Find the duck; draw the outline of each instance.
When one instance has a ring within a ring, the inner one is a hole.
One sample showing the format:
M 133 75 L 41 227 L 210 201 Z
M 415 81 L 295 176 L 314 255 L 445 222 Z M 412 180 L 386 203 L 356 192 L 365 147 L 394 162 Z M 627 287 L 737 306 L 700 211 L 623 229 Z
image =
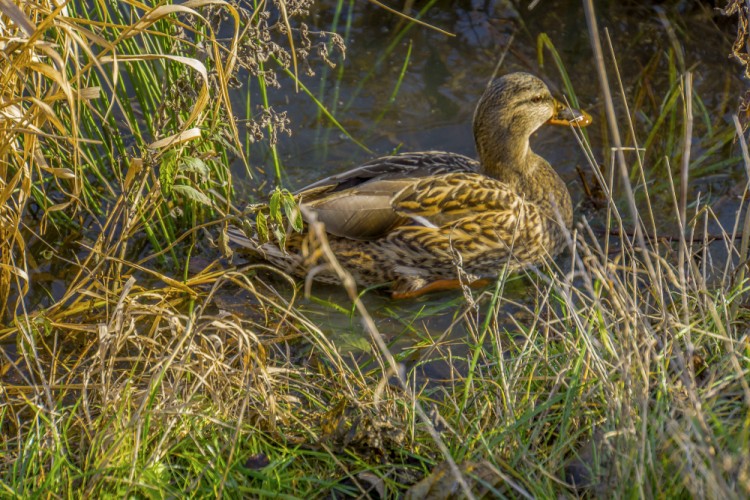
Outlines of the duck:
M 512 272 L 553 259 L 562 251 L 574 218 L 571 197 L 565 182 L 546 160 L 530 149 L 530 136 L 544 124 L 582 127 L 591 124 L 591 115 L 558 102 L 542 79 L 522 71 L 492 79 L 479 100 L 473 116 L 473 132 L 478 159 L 445 151 L 408 152 L 377 158 L 343 173 L 327 177 L 296 191 L 294 196 L 307 223 L 313 218 L 324 224 L 329 246 L 343 267 L 362 288 L 389 283 L 393 299 L 415 298 L 430 292 L 485 285 L 505 267 Z M 322 265 L 306 223 L 300 232 L 287 227 L 283 245 L 277 240 L 264 241 L 253 224 L 242 223 L 227 227 L 229 247 L 252 252 L 287 273 L 303 279 L 313 269 L 315 282 L 340 283 L 336 273 Z M 253 206 L 254 213 L 269 209 L 263 204 Z

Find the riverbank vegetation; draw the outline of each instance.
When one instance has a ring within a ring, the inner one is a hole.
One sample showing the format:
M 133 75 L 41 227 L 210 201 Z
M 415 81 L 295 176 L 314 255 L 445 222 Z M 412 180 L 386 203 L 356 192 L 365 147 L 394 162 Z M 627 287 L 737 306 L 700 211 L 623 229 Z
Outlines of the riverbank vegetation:
M 339 18 L 324 31 L 307 24 L 307 2 L 248 3 L 196 0 L 177 5 L 131 2 L 1 3 L 0 166 L 0 302 L 5 306 L 0 338 L 0 493 L 5 497 L 143 496 L 320 497 L 424 497 L 685 496 L 733 497 L 750 495 L 750 360 L 747 263 L 750 240 L 747 193 L 750 159 L 740 123 L 725 119 L 728 104 L 698 95 L 676 36 L 627 88 L 621 82 L 607 32 L 591 38 L 601 44 L 597 67 L 612 86 L 600 96 L 599 122 L 611 157 L 598 161 L 589 137 L 577 134 L 583 156 L 581 212 L 564 256 L 549 267 L 509 276 L 500 269 L 497 282 L 485 290 L 446 295 L 406 315 L 386 309 L 411 337 L 406 347 L 383 335 L 366 298 L 350 286 L 331 309 L 361 330 L 367 346 L 360 352 L 343 349 L 305 305 L 304 285 L 257 261 L 234 268 L 226 258 L 221 228 L 243 206 L 231 162 L 249 179 L 285 178 L 276 139 L 295 127 L 283 110 L 272 107 L 267 91 L 309 94 L 326 122 L 346 137 L 345 119 L 306 87 L 300 74 L 342 72 L 344 39 L 335 33 L 349 29 L 353 18 Z M 737 202 L 731 217 L 716 215 L 716 200 L 691 184 L 725 171 L 738 185 L 717 198 Z M 570 91 L 574 83 L 549 37 L 538 37 L 541 54 L 555 62 Z M 670 78 L 666 95 L 655 95 L 650 81 L 658 71 Z M 447 313 L 451 321 L 440 331 L 422 327 L 429 316 Z M 229 96 L 240 83 L 252 86 L 241 111 Z M 346 279 L 319 230 L 318 248 Z M 269 151 L 262 166 L 246 160 L 253 147 Z M 404 20 L 399 30 L 424 29 Z M 388 94 L 395 103 L 401 78 Z M 397 71 L 403 79 L 409 57 Z

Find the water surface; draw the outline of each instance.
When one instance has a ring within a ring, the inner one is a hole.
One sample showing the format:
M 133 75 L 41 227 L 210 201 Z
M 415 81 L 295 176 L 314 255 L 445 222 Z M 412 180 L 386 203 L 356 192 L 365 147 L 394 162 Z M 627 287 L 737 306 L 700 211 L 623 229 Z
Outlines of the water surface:
M 595 117 L 595 123 L 587 131 L 595 158 L 606 169 L 611 158 L 606 119 L 581 2 L 564 0 L 511 4 L 504 2 L 439 2 L 427 10 L 422 19 L 454 34 L 453 38 L 423 27 L 412 27 L 404 34 L 404 21 L 366 2 L 319 2 L 308 24 L 320 30 L 332 30 L 337 6 L 341 11 L 334 29 L 345 36 L 347 53 L 335 69 L 317 67 L 316 76 L 303 76 L 302 81 L 340 121 L 351 138 L 330 124 L 306 94 L 289 92 L 290 85 L 270 95 L 273 108 L 288 111 L 292 136 L 281 136 L 277 147 L 284 167 L 283 186 L 296 189 L 324 176 L 339 173 L 373 157 L 398 151 L 443 150 L 475 156 L 471 125 L 475 104 L 492 75 L 518 71 L 529 71 L 546 81 L 554 94 L 565 98 L 563 79 L 549 50 L 542 50 L 543 65 L 538 55 L 538 36 L 546 33 L 559 54 L 581 105 Z M 610 36 L 640 145 L 644 143 L 680 73 L 687 69 L 693 73 L 695 93 L 706 108 L 697 105 L 696 118 L 692 157 L 697 158 L 714 145 L 713 134 L 728 127 L 740 91 L 739 68 L 728 60 L 732 42 L 730 24 L 705 6 L 682 3 L 648 6 L 616 2 L 599 2 L 599 28 Z M 381 292 L 370 292 L 364 299 L 383 332 L 407 345 L 448 332 L 447 338 L 460 338 L 467 334 L 461 322 L 453 322 L 466 306 L 459 293 L 443 293 L 411 301 L 394 302 Z M 555 167 L 570 189 L 578 217 L 598 217 L 584 194 L 579 169 L 585 174 L 592 169 L 571 130 L 545 126 L 532 137 L 532 147 Z M 719 218 L 728 225 L 733 221 L 738 199 L 730 191 L 745 181 L 735 147 L 727 143 L 694 168 L 692 197 L 698 193 L 720 205 Z M 649 183 L 663 198 L 654 201 L 659 209 L 670 210 L 671 202 L 663 185 L 666 166 L 661 156 L 671 157 L 673 169 L 679 166 L 679 132 L 655 138 L 652 147 L 657 158 L 646 157 Z M 362 346 L 362 328 L 357 317 L 350 317 L 311 300 L 303 307 L 336 335 L 340 345 Z M 249 151 L 256 179 L 237 168 L 238 183 L 252 195 L 260 196 L 275 183 L 270 152 L 255 146 Z M 505 296 L 534 310 L 535 292 L 526 278 L 517 278 L 517 284 L 506 289 Z M 347 297 L 335 287 L 316 285 L 313 292 L 321 300 L 348 305 Z M 625 141 L 632 146 L 621 96 L 616 100 Z M 513 329 L 514 308 L 508 307 L 499 319 Z M 257 104 L 257 90 L 252 83 L 244 89 Z M 235 109 L 243 109 L 246 94 L 238 93 Z M 682 114 L 676 113 L 672 127 L 681 126 Z M 351 137 L 365 145 L 371 153 L 356 144 Z M 617 79 L 612 75 L 613 90 L 617 91 Z

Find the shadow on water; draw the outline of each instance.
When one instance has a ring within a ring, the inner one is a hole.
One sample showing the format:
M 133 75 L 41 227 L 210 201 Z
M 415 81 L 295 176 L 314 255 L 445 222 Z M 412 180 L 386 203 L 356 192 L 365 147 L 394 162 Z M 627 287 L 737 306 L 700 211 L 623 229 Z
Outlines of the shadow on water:
M 524 70 L 542 77 L 556 95 L 563 95 L 563 80 L 548 50 L 543 50 L 544 64 L 540 63 L 537 42 L 539 34 L 546 33 L 559 53 L 582 107 L 592 113 L 596 123 L 587 130 L 594 155 L 605 170 L 610 160 L 610 145 L 582 7 L 578 1 L 559 0 L 514 7 L 504 2 L 443 2 L 426 10 L 422 20 L 456 34 L 453 38 L 419 26 L 406 29 L 402 20 L 368 3 L 319 2 L 310 22 L 320 29 L 335 29 L 346 36 L 346 61 L 337 60 L 338 66 L 300 79 L 356 139 L 375 152 L 370 154 L 321 116 L 315 104 L 304 93 L 270 95 L 272 107 L 288 112 L 294 133 L 279 138 L 278 149 L 284 168 L 283 186 L 296 189 L 324 176 L 339 173 L 373 157 L 397 151 L 444 150 L 475 156 L 471 124 L 475 104 L 498 64 L 500 74 Z M 684 71 L 693 71 L 697 107 L 692 155 L 693 195 L 720 205 L 719 222 L 733 221 L 739 200 L 733 190 L 744 181 L 736 146 L 732 146 L 731 116 L 739 93 L 738 69 L 727 62 L 731 46 L 730 23 L 706 6 L 682 2 L 668 8 L 638 5 L 634 2 L 604 2 L 598 8 L 599 22 L 610 34 L 638 137 L 648 143 L 649 191 L 661 197 L 652 201 L 656 211 L 672 211 L 661 155 L 669 157 L 674 169 L 679 165 L 680 133 L 674 123 L 683 113 L 669 98 Z M 411 359 L 420 359 L 420 347 L 467 337 L 460 315 L 468 313 L 460 292 L 434 295 L 414 301 L 393 302 L 380 290 L 363 296 L 381 331 Z M 532 148 L 551 162 L 569 186 L 578 215 L 588 217 L 596 228 L 596 203 L 586 197 L 579 172 L 591 171 L 583 153 L 570 131 L 543 128 L 532 137 Z M 314 285 L 314 299 L 303 302 L 302 309 L 328 331 L 342 350 L 368 351 L 366 335 L 356 314 L 340 309 L 350 302 L 337 287 Z M 256 178 L 248 179 L 243 169 L 236 172 L 244 189 L 262 199 L 267 188 L 275 183 L 270 152 L 254 146 L 250 152 Z M 535 300 L 528 286 L 507 286 L 503 293 L 504 304 L 521 303 L 528 312 L 535 312 Z M 499 321 L 514 324 L 513 306 L 502 306 Z M 248 88 L 236 96 L 236 109 L 244 109 Z M 251 109 L 260 110 L 252 83 L 249 87 Z M 628 160 L 636 164 L 636 157 L 630 154 Z

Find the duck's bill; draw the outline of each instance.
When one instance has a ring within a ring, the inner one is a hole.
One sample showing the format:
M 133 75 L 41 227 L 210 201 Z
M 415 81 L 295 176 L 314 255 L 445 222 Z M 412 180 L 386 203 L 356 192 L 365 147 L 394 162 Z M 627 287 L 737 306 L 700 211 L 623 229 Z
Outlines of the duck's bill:
M 589 126 L 592 122 L 592 117 L 587 112 L 570 107 L 556 100 L 555 103 L 555 111 L 553 116 L 549 119 L 547 123 L 555 125 L 562 125 L 566 126 L 571 125 L 582 127 Z

